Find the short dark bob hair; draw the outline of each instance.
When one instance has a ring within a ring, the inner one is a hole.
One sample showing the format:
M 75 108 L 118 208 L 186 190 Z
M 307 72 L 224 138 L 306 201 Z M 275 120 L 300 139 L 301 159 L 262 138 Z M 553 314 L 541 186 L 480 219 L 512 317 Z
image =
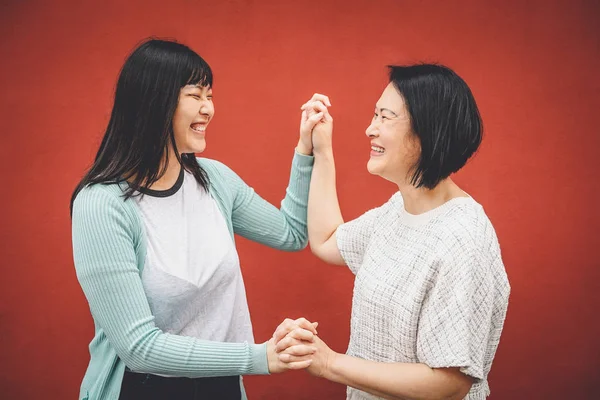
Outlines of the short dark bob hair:
M 481 142 L 483 133 L 483 125 L 477 105 L 470 89 L 463 79 L 446 66 L 434 64 L 419 64 L 406 66 L 389 65 L 389 79 L 404 100 L 410 117 L 412 132 L 420 140 L 421 154 L 411 172 L 411 184 L 417 188 L 422 187 L 433 189 L 437 184 L 462 168 L 470 157 L 476 152 Z

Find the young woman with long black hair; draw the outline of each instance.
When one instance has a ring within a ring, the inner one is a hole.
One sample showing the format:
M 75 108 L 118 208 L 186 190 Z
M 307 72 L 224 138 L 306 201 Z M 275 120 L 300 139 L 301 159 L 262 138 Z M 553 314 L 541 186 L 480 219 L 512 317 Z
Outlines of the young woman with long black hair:
M 272 340 L 255 345 L 241 270 L 233 238 L 234 233 L 281 250 L 294 251 L 303 249 L 307 243 L 307 212 L 308 192 L 313 162 L 310 133 L 301 137 L 294 156 L 286 195 L 279 210 L 261 198 L 229 168 L 220 162 L 194 156 L 204 151 L 206 130 L 214 114 L 212 95 L 213 76 L 209 65 L 188 47 L 171 41 L 148 40 L 135 49 L 125 62 L 118 79 L 111 117 L 93 165 L 75 189 L 71 202 L 73 251 L 77 276 L 89 304 L 95 324 L 95 335 L 89 346 L 91 359 L 81 386 L 80 399 L 235 399 L 246 398 L 240 376 L 246 374 L 266 374 L 307 367 L 312 362 L 306 358 L 289 365 L 278 360 Z M 310 346 L 315 327 L 302 318 L 292 323 L 298 327 L 297 335 L 308 343 L 297 354 L 313 352 Z

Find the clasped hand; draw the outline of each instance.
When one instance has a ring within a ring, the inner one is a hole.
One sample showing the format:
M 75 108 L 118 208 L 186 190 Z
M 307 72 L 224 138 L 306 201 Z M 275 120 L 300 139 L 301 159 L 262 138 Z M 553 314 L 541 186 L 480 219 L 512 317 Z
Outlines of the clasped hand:
M 289 319 L 284 320 L 276 329 L 272 337 L 267 343 L 267 349 L 269 364 L 269 369 L 271 373 L 276 373 L 288 370 L 307 369 L 308 372 L 318 377 L 323 377 L 328 370 L 331 363 L 336 353 L 331 350 L 318 336 L 317 329 L 318 323 L 312 323 L 304 318 L 300 318 L 295 320 Z
M 302 112 L 300 127 L 300 139 L 299 146 L 303 149 L 311 149 L 316 154 L 331 150 L 332 144 L 333 118 L 329 112 L 329 108 L 331 103 L 328 97 L 321 94 L 315 93 L 310 100 L 303 104 L 301 108 Z

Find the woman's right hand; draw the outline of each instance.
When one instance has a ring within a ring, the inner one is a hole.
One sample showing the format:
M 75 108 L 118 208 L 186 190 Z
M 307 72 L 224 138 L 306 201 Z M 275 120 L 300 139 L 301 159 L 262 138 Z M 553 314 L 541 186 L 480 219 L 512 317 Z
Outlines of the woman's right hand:
M 284 362 L 280 360 L 279 354 L 276 350 L 276 345 L 274 340 L 272 337 L 267 343 L 267 355 L 269 374 L 280 373 L 289 370 L 298 370 L 308 368 L 312 363 L 311 355 L 315 353 L 316 348 L 308 343 L 305 343 L 294 346 L 294 350 L 293 355 L 297 358 L 292 362 Z
M 318 323 L 312 323 L 304 318 L 300 318 L 296 320 L 286 319 L 277 327 L 272 337 L 267 343 L 267 357 L 269 373 L 278 373 L 290 370 L 304 369 L 310 366 L 312 362 L 310 356 L 317 350 L 313 345 L 315 337 L 317 333 L 316 328 Z M 294 344 L 290 354 L 296 356 L 294 362 L 282 362 L 277 351 L 278 344 L 285 336 L 287 347 Z
M 309 138 L 314 153 L 317 154 L 320 152 L 331 150 L 332 146 L 333 119 L 328 110 L 331 105 L 329 98 L 321 94 L 315 93 L 310 100 L 301 107 L 302 113 L 300 132 L 300 138 L 301 142 L 308 142 Z

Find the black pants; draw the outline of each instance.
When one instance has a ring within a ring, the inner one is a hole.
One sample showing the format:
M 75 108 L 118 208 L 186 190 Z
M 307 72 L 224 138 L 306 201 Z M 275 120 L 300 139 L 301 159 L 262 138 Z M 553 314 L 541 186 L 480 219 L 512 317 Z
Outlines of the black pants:
M 237 400 L 241 400 L 240 376 L 233 376 L 189 379 L 191 378 L 180 378 L 162 377 L 157 375 L 137 373 L 125 371 L 119 400 Z

